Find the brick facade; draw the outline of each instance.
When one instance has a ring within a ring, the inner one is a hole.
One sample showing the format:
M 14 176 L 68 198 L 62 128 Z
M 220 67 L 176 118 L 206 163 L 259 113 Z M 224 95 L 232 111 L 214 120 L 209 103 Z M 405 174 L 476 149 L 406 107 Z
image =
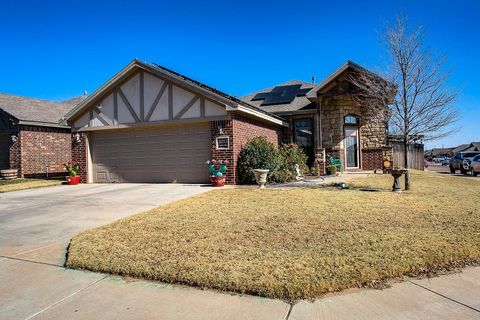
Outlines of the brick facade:
M 221 160 L 223 161 L 227 160 L 231 163 L 228 166 L 228 170 L 225 175 L 227 184 L 235 184 L 235 176 L 233 138 L 234 137 L 233 130 L 233 120 L 228 120 L 210 121 L 212 142 L 211 153 L 211 159 L 216 160 Z M 216 145 L 216 138 L 219 137 L 225 137 L 225 136 L 229 137 L 229 150 L 217 150 Z
M 80 176 L 80 183 L 88 183 L 88 170 L 87 135 L 83 132 L 79 132 L 79 141 L 77 141 L 76 134 L 78 133 L 72 133 L 70 138 L 71 148 L 72 161 L 75 161 L 79 163 L 79 170 L 77 173 L 78 176 Z
M 48 175 L 61 175 L 65 172 L 63 164 L 71 159 L 70 136 L 70 129 L 30 126 L 22 126 L 18 132 L 16 142 L 12 143 L 10 147 L 10 168 L 14 169 L 18 169 L 18 176 L 30 178 L 35 177 L 45 177 Z
M 237 114 L 232 113 L 229 120 L 213 121 L 211 123 L 212 151 L 212 159 L 219 160 L 226 160 L 230 161 L 229 170 L 226 175 L 226 184 L 234 184 L 238 183 L 237 164 L 238 155 L 245 144 L 251 139 L 255 137 L 262 136 L 264 137 L 278 147 L 282 136 L 281 127 L 267 124 L 259 120 L 257 120 Z M 230 140 L 230 145 L 228 150 L 216 150 L 216 138 L 220 136 L 228 136 Z
M 363 170 L 371 170 L 382 169 L 383 167 L 383 163 L 384 151 L 381 147 L 376 149 L 362 149 L 361 152 L 361 166 Z

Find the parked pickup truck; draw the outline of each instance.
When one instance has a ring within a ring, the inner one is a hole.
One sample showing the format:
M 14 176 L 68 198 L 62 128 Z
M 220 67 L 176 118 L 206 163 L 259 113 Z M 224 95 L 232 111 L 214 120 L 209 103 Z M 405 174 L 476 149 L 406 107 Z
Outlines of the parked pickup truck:
M 474 157 L 480 154 L 480 151 L 465 151 L 467 152 L 462 152 L 456 153 L 454 157 L 450 160 L 450 173 L 455 173 L 458 169 L 462 174 L 466 174 L 469 170 L 470 172 L 471 168 L 470 164 Z

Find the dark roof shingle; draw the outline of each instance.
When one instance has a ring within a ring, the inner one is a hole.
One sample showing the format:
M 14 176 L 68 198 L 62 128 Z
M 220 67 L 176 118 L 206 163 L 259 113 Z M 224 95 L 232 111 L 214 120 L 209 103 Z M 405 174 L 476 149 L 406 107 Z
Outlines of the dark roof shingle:
M 287 82 L 271 87 L 252 93 L 241 98 L 245 102 L 271 113 L 284 113 L 293 112 L 301 110 L 315 109 L 315 104 L 310 101 L 306 96 L 299 96 L 295 97 L 291 103 L 285 104 L 265 105 L 261 105 L 264 100 L 253 100 L 252 102 L 253 97 L 259 93 L 264 93 L 272 91 L 273 88 L 280 86 L 296 85 L 299 84 L 301 85 L 301 89 L 311 89 L 315 87 L 315 85 L 311 83 L 298 80 L 292 80 Z
M 76 99 L 70 99 L 73 101 L 60 102 L 56 102 L 7 94 L 0 93 L 0 109 L 11 115 L 21 121 L 27 121 L 45 123 L 59 124 L 63 116 L 73 108 L 77 103 Z

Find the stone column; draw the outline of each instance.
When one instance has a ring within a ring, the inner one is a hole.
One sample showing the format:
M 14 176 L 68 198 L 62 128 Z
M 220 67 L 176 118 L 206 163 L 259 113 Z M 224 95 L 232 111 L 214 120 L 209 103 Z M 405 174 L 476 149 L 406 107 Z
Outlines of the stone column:
M 325 148 L 317 148 L 316 151 L 315 158 L 315 162 L 317 166 L 319 173 L 319 175 L 325 175 L 326 173 L 326 153 Z

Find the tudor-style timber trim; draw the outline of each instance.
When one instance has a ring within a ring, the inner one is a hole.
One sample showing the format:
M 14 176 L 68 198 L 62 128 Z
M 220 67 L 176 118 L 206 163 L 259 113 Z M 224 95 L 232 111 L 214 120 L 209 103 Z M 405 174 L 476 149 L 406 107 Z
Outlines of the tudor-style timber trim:
M 138 71 L 142 72 L 144 71 L 158 77 L 164 81 L 171 82 L 168 86 L 169 94 L 173 84 L 185 90 L 204 97 L 216 103 L 230 108 L 230 112 L 234 110 L 260 118 L 267 122 L 273 123 L 279 125 L 288 126 L 288 123 L 281 118 L 251 105 L 187 78 L 161 67 L 148 64 L 135 59 L 119 72 L 97 89 L 94 93 L 84 100 L 76 107 L 68 113 L 65 117 L 70 124 L 79 117 L 89 108 L 97 102 L 103 99 L 113 92 L 117 91 L 121 96 L 120 90 L 120 86 L 128 81 L 132 75 Z M 173 110 L 172 94 L 169 95 L 169 119 L 174 120 Z M 135 122 L 142 122 L 141 116 L 133 112 Z M 146 117 L 142 120 L 145 121 Z
M 144 73 L 142 70 L 140 73 L 139 83 L 140 81 L 140 89 L 139 87 L 140 93 L 140 121 L 142 121 L 142 123 L 145 119 L 144 112 L 145 105 L 144 107 Z
M 168 85 L 167 82 L 164 82 L 157 95 L 154 100 L 154 101 L 150 107 L 149 111 L 146 117 L 145 116 L 145 121 L 149 121 L 158 104 L 164 93 L 165 92 Z
M 200 100 L 200 117 L 203 118 L 205 117 L 205 98 L 201 97 Z
M 147 122 L 140 123 L 120 124 L 113 126 L 86 127 L 85 128 L 75 129 L 74 132 L 84 132 L 105 130 L 122 129 L 152 127 L 169 126 L 173 126 L 191 123 L 202 123 L 214 121 L 218 121 L 229 120 L 230 116 L 227 115 L 223 116 L 216 116 L 200 118 L 177 119 L 171 120 L 163 120 Z
M 199 99 L 201 97 L 197 96 L 194 96 L 188 103 L 174 118 L 175 120 L 180 119 Z
M 139 118 L 134 109 L 131 105 L 127 98 L 123 92 L 121 88 L 118 88 L 118 93 L 120 96 L 123 102 L 132 116 L 134 118 L 135 122 L 141 122 L 140 118 Z
M 93 110 L 97 113 L 98 117 L 99 120 L 106 126 L 112 126 L 113 124 L 113 122 L 101 112 L 98 108 L 99 107 L 94 107 Z

